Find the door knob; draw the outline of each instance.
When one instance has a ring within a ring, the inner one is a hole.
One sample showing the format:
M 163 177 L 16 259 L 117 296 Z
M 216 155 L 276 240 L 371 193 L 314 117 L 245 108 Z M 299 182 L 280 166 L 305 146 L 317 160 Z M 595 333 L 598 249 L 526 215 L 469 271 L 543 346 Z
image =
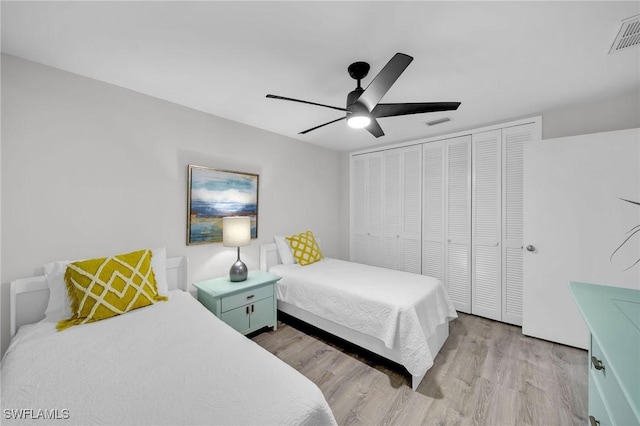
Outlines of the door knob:
M 533 252 L 537 249 L 534 248 L 536 247 L 532 245 L 527 245 L 526 247 L 527 251 Z

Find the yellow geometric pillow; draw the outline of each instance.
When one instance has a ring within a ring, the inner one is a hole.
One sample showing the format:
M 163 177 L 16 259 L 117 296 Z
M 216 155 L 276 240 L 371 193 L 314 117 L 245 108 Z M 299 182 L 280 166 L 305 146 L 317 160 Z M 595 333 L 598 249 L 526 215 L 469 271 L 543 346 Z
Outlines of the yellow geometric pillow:
M 296 235 L 285 237 L 292 250 L 293 256 L 301 266 L 312 264 L 324 258 L 324 257 L 311 231 L 307 231 Z
M 167 300 L 167 297 L 158 295 L 155 276 L 151 266 L 152 250 L 141 250 L 105 258 L 98 258 L 75 262 L 68 264 L 64 277 L 71 304 L 72 317 L 59 322 L 56 328 L 61 331 L 71 326 L 93 322 L 125 313 L 131 310 L 150 305 L 158 301 Z

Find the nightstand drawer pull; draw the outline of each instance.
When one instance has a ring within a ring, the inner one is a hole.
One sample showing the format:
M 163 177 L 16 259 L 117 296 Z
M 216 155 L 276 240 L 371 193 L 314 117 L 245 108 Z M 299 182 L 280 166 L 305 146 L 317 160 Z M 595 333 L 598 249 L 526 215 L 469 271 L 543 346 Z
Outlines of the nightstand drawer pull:
M 590 415 L 589 418 L 590 426 L 598 426 L 600 425 L 600 421 L 599 421 L 594 417 Z
M 592 364 L 595 369 L 598 370 L 605 370 L 605 367 L 602 361 L 594 356 L 592 356 L 591 359 Z
M 249 295 L 245 298 L 248 300 L 249 300 L 255 297 L 255 295 L 253 294 Z

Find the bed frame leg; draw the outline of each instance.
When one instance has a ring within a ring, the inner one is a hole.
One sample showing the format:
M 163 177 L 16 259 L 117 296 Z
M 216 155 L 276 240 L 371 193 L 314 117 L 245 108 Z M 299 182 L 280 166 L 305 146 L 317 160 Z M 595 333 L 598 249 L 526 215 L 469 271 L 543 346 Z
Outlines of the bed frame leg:
M 425 372 L 425 374 L 418 376 L 412 375 L 412 381 L 411 386 L 413 391 L 416 391 L 419 385 L 426 374 Z

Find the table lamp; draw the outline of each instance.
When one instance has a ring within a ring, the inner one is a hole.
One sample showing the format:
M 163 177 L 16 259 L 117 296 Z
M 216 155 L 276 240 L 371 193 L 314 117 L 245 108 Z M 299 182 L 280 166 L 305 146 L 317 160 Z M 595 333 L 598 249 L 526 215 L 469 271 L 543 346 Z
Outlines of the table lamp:
M 240 247 L 249 245 L 251 241 L 251 232 L 250 217 L 246 216 L 231 216 L 223 218 L 223 247 L 237 247 L 237 260 L 232 266 L 229 273 L 230 282 L 238 282 L 246 280 L 248 273 L 246 265 L 240 259 Z

